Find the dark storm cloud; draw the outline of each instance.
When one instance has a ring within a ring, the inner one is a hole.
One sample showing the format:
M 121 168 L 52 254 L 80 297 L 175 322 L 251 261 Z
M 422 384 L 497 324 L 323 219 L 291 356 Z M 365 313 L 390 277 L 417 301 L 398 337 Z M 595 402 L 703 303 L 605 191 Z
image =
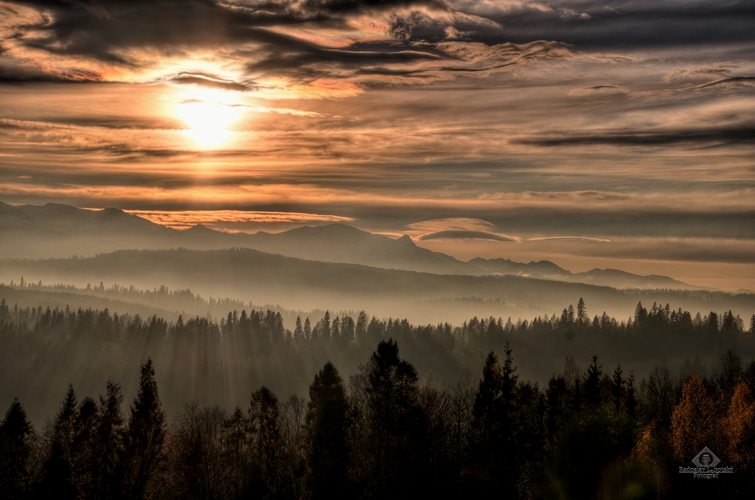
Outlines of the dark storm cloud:
M 520 42 L 536 39 L 557 40 L 590 49 L 646 47 L 712 44 L 727 42 L 751 43 L 755 22 L 755 3 L 748 0 L 700 1 L 693 2 L 687 1 L 619 0 L 608 3 L 600 0 L 572 1 L 561 0 L 541 2 L 462 2 L 465 11 L 485 16 L 501 25 L 503 30 L 487 30 L 484 34 L 486 42 L 495 43 L 503 34 L 507 41 Z
M 383 43 L 364 43 L 350 45 L 348 50 L 328 48 L 287 35 L 263 30 L 252 30 L 257 42 L 263 45 L 268 54 L 264 59 L 247 65 L 247 70 L 252 73 L 263 72 L 283 73 L 305 77 L 332 73 L 333 67 L 371 72 L 367 67 L 388 64 L 406 64 L 426 60 L 436 60 L 448 58 L 432 48 L 414 48 L 410 50 L 401 46 L 393 46 Z
M 133 47 L 199 46 L 204 47 L 258 40 L 260 33 L 250 28 L 295 25 L 310 21 L 325 27 L 342 25 L 342 16 L 369 11 L 378 11 L 401 7 L 422 6 L 440 10 L 445 9 L 442 3 L 429 0 L 360 0 L 309 0 L 302 2 L 279 2 L 188 0 L 113 0 L 104 1 L 21 0 L 22 4 L 47 9 L 53 13 L 52 19 L 44 18 L 39 25 L 27 27 L 42 31 L 48 36 L 30 43 L 52 52 L 92 56 L 110 62 L 129 63 L 117 55 L 117 50 Z
M 660 146 L 676 144 L 686 144 L 692 146 L 705 146 L 726 145 L 755 142 L 755 125 L 742 125 L 744 126 L 691 129 L 663 130 L 633 130 L 611 131 L 593 134 L 576 134 L 566 133 L 558 135 L 517 140 L 518 143 L 541 146 L 591 145 L 642 146 Z

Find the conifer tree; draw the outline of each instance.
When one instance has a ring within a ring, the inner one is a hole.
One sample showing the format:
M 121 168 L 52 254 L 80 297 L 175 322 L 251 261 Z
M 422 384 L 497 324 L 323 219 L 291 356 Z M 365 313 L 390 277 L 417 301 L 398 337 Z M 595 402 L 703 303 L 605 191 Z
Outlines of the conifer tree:
M 310 321 L 308 317 L 306 317 L 303 330 L 305 340 L 312 340 L 312 330 Z
M 0 427 L 0 498 L 15 499 L 25 498 L 30 492 L 32 479 L 28 464 L 31 452 L 31 447 L 29 441 L 33 433 L 33 429 L 24 409 L 19 400 L 15 398 L 7 411 Z
M 340 375 L 332 363 L 328 362 L 315 378 L 309 390 L 310 399 L 306 419 L 306 424 L 308 441 L 307 458 L 308 471 L 307 482 L 313 498 L 338 498 L 344 494 L 347 477 L 348 453 L 347 437 L 349 408 L 344 385 Z
M 370 449 L 374 466 L 372 475 L 377 484 L 378 494 L 386 496 L 405 495 L 409 476 L 408 467 L 422 468 L 417 456 L 416 440 L 420 431 L 417 426 L 418 412 L 418 403 L 417 374 L 413 365 L 401 359 L 397 343 L 390 339 L 378 344 L 367 365 L 363 365 L 362 369 L 366 377 L 367 418 L 371 440 Z
M 320 340 L 322 340 L 327 343 L 331 341 L 331 321 L 329 311 L 326 311 L 324 316 L 322 320 L 322 327 L 320 336 Z
M 74 432 L 71 449 L 72 482 L 79 498 L 93 498 L 96 487 L 95 483 L 97 464 L 96 455 L 98 410 L 96 402 L 91 398 L 85 398 L 80 404 L 74 422 Z
M 293 336 L 296 341 L 301 341 L 304 337 L 304 333 L 301 320 L 299 316 L 297 316 L 295 328 Z
M 359 312 L 356 324 L 356 329 L 355 334 L 358 339 L 364 339 L 367 333 L 368 321 L 368 317 L 365 311 L 363 310 Z
M 76 490 L 73 485 L 71 458 L 71 452 L 74 436 L 74 426 L 76 415 L 76 397 L 72 385 L 69 385 L 65 398 L 53 424 L 53 432 L 49 455 L 43 466 L 43 474 L 41 482 L 35 488 L 35 497 L 42 499 L 52 498 L 71 499 L 76 498 Z
M 504 347 L 505 359 L 502 367 L 495 352 L 489 353 L 483 369 L 483 378 L 480 382 L 473 411 L 477 433 L 474 447 L 475 465 L 481 480 L 487 484 L 486 488 L 500 488 L 512 495 L 515 490 L 512 463 L 514 450 L 513 425 L 515 406 L 515 391 L 518 377 L 513 362 L 511 345 L 507 342 Z
M 589 319 L 584 299 L 580 296 L 577 306 L 577 325 L 581 328 L 586 328 L 589 324 Z
M 106 387 L 106 396 L 100 398 L 97 421 L 96 440 L 94 451 L 95 466 L 94 477 L 95 494 L 98 499 L 107 500 L 119 499 L 122 494 L 122 482 L 123 426 L 124 422 L 121 410 L 123 398 L 119 384 L 108 381 Z
M 253 461 L 259 475 L 253 487 L 257 494 L 263 496 L 274 496 L 278 487 L 280 450 L 279 405 L 278 400 L 274 393 L 267 387 L 263 386 L 252 394 L 249 413 L 249 420 Z
M 140 500 L 150 496 L 149 484 L 158 467 L 166 432 L 165 425 L 165 416 L 162 410 L 158 394 L 152 360 L 148 359 L 146 363 L 142 365 L 138 391 L 135 399 L 131 407 L 131 412 L 125 437 L 124 483 L 127 499 Z
M 600 386 L 602 373 L 601 366 L 597 364 L 597 356 L 593 354 L 592 362 L 588 368 L 584 386 L 585 403 L 591 408 L 599 405 L 601 401 Z
M 638 403 L 636 398 L 635 379 L 633 372 L 630 372 L 630 377 L 626 380 L 625 399 L 625 407 L 628 414 L 633 417 L 635 416 L 636 410 Z
M 622 376 L 623 373 L 621 368 L 621 364 L 619 362 L 614 372 L 611 383 L 611 394 L 613 401 L 614 407 L 617 412 L 622 410 L 624 408 L 625 390 L 625 382 Z
M 229 471 L 230 476 L 231 488 L 234 494 L 234 498 L 239 498 L 247 487 L 247 478 L 250 466 L 248 453 L 249 449 L 249 437 L 246 430 L 249 428 L 248 420 L 240 408 L 236 407 L 234 411 L 231 415 L 224 423 L 224 461 Z

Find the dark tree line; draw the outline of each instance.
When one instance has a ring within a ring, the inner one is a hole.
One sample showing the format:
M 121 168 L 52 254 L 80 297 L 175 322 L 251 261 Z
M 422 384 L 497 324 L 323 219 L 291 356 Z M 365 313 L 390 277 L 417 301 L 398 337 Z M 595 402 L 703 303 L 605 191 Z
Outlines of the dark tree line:
M 498 318 L 473 318 L 457 327 L 444 322 L 434 325 L 413 325 L 404 319 L 380 319 L 362 312 L 350 314 L 324 312 L 321 318 L 300 317 L 287 328 L 280 313 L 272 310 L 231 311 L 218 321 L 205 317 L 180 318 L 170 322 L 156 316 L 147 317 L 90 309 L 17 308 L 0 300 L 0 399 L 33 393 L 36 397 L 27 403 L 27 410 L 36 420 L 53 411 L 49 403 L 63 387 L 50 384 L 50 380 L 70 381 L 86 393 L 97 393 L 99 380 L 122 380 L 124 394 L 135 394 L 139 361 L 151 357 L 165 391 L 163 403 L 170 414 L 180 409 L 186 399 L 200 400 L 209 405 L 232 406 L 263 384 L 280 394 L 304 394 L 314 374 L 329 360 L 345 373 L 354 373 L 379 341 L 392 338 L 401 344 L 403 353 L 415 362 L 418 378 L 451 384 L 470 373 L 475 373 L 491 349 L 502 353 L 508 341 L 518 353 L 519 372 L 544 385 L 554 371 L 560 370 L 565 354 L 584 361 L 597 351 L 604 360 L 634 367 L 643 377 L 651 369 L 648 360 L 669 359 L 673 367 L 683 363 L 705 375 L 703 367 L 733 347 L 746 359 L 755 356 L 754 319 L 749 325 L 729 311 L 702 315 L 655 304 L 648 308 L 638 303 L 633 316 L 621 321 L 603 314 L 590 317 L 586 303 L 580 299 L 576 307 L 566 307 L 562 314 L 515 321 Z
M 576 307 L 568 306 L 561 315 L 522 321 L 474 318 L 460 326 L 446 324 L 415 326 L 404 320 L 368 318 L 367 313 L 299 320 L 292 331 L 285 328 L 280 314 L 272 311 L 231 312 L 219 322 L 199 317 L 170 323 L 155 316 L 147 319 L 105 311 L 10 307 L 0 300 L 0 380 L 20 384 L 36 374 L 47 384 L 68 365 L 115 363 L 121 375 L 139 380 L 128 415 L 122 414 L 123 392 L 118 384 L 107 382 L 104 397 L 78 399 L 71 385 L 54 417 L 37 433 L 18 399 L 12 401 L 0 428 L 0 498 L 323 498 L 327 497 L 392 498 L 499 495 L 520 498 L 621 498 L 625 491 L 640 492 L 636 498 L 675 498 L 701 486 L 675 471 L 707 445 L 738 474 L 704 486 L 730 498 L 753 492 L 755 455 L 755 362 L 745 364 L 731 345 L 746 349 L 752 343 L 755 316 L 746 330 L 742 320 L 730 312 L 701 316 L 655 304 L 648 309 L 640 303 L 627 321 L 596 315 L 591 319 L 581 298 Z M 678 372 L 661 363 L 639 381 L 619 365 L 605 369 L 594 355 L 584 373 L 572 356 L 543 386 L 524 380 L 513 352 L 549 353 L 575 344 L 596 352 L 615 350 L 630 359 L 652 346 L 656 360 L 665 350 L 721 351 L 709 374 L 699 357 L 687 360 Z M 281 401 L 276 394 L 302 394 L 291 380 L 307 380 L 309 401 L 294 395 Z M 272 374 L 286 382 L 273 389 L 262 381 Z M 198 395 L 221 394 L 216 400 L 185 403 Z M 218 401 L 249 401 L 229 412 Z M 113 376 L 94 370 L 87 376 L 101 383 Z M 168 428 L 162 406 L 170 400 L 173 418 Z M 139 372 L 128 363 L 149 358 Z M 155 370 L 164 389 L 158 399 Z M 476 375 L 470 378 L 462 368 L 471 364 Z M 352 375 L 346 382 L 335 366 Z M 59 399 L 41 391 L 40 398 Z
M 119 385 L 112 382 L 107 383 L 105 396 L 100 396 L 98 401 L 88 397 L 78 402 L 73 387 L 69 387 L 59 411 L 53 420 L 48 422 L 40 436 L 35 433 L 20 402 L 16 398 L 6 413 L 0 429 L 0 467 L 3 471 L 0 481 L 0 497 L 11 499 L 126 499 L 154 498 L 163 469 L 161 464 L 166 434 L 166 423 L 159 399 L 151 359 L 142 365 L 138 393 L 130 409 L 130 415 L 127 422 L 122 413 L 123 398 Z
M 104 397 L 78 399 L 70 385 L 58 411 L 41 433 L 35 432 L 20 402 L 14 399 L 0 424 L 0 497 L 12 499 L 111 499 L 362 498 L 477 497 L 495 495 L 510 498 L 626 498 L 682 498 L 706 492 L 729 498 L 750 498 L 755 489 L 755 362 L 746 367 L 734 351 L 725 352 L 710 377 L 671 375 L 663 365 L 639 385 L 618 366 L 606 372 L 595 355 L 583 375 L 571 358 L 544 388 L 519 378 L 512 348 L 506 343 L 501 358 L 494 350 L 488 354 L 478 379 L 445 386 L 432 383 L 419 384 L 415 367 L 400 356 L 397 342 L 384 339 L 346 384 L 334 364 L 327 362 L 310 383 L 308 402 L 294 395 L 283 401 L 264 385 L 252 393 L 247 407 L 228 412 L 220 407 L 187 402 L 168 428 L 162 409 L 151 359 L 141 366 L 138 391 L 126 418 L 122 412 L 123 397 L 119 385 L 108 381 Z M 675 472 L 685 465 L 706 445 L 736 474 L 705 483 Z

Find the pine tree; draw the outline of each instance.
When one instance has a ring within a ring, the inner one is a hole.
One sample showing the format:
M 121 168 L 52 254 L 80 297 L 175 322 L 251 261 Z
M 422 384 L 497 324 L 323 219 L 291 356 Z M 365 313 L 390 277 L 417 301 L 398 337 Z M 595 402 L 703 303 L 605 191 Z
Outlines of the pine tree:
M 316 376 L 309 390 L 310 399 L 306 419 L 306 424 L 308 440 L 307 457 L 308 472 L 307 481 L 312 498 L 338 498 L 344 496 L 347 479 L 348 451 L 347 436 L 349 421 L 349 407 L 343 382 L 338 372 L 332 363 L 328 362 Z
M 0 427 L 0 498 L 15 499 L 25 498 L 30 492 L 32 480 L 28 465 L 29 458 L 32 450 L 29 441 L 33 434 L 33 430 L 25 411 L 19 400 L 15 398 L 7 411 Z
M 474 419 L 474 427 L 477 431 L 474 447 L 475 465 L 481 480 L 487 484 L 486 488 L 502 487 L 512 495 L 515 489 L 511 459 L 513 461 L 513 422 L 515 407 L 515 391 L 517 380 L 516 369 L 513 364 L 512 350 L 508 341 L 504 347 L 505 359 L 502 367 L 495 352 L 489 353 L 483 369 L 483 378 L 480 382 L 473 411 Z
M 590 408 L 598 406 L 601 402 L 600 385 L 602 373 L 601 366 L 597 364 L 597 356 L 593 355 L 591 364 L 588 368 L 584 386 L 584 394 L 586 403 Z
M 297 316 L 295 329 L 294 332 L 294 339 L 297 341 L 301 341 L 304 337 L 304 333 L 301 320 L 299 316 Z
M 331 321 L 329 311 L 326 311 L 324 316 L 322 320 L 322 327 L 320 339 L 327 343 L 331 341 Z
M 620 411 L 624 408 L 625 392 L 625 387 L 624 389 L 625 382 L 622 376 L 623 373 L 619 362 L 614 372 L 611 385 L 611 395 L 613 400 L 615 411 Z
M 577 306 L 577 323 L 580 328 L 586 328 L 589 324 L 589 318 L 587 312 L 586 306 L 583 298 L 580 296 Z
M 312 332 L 311 325 L 310 321 L 308 317 L 306 317 L 303 330 L 304 336 L 306 340 L 313 340 L 312 337 Z
M 633 372 L 630 372 L 630 377 L 626 380 L 625 399 L 625 407 L 627 412 L 630 416 L 634 417 L 638 403 L 636 398 L 635 379 Z
M 150 496 L 150 480 L 157 470 L 166 433 L 165 424 L 165 416 L 161 408 L 152 362 L 149 358 L 146 363 L 142 365 L 139 386 L 136 398 L 131 406 L 131 413 L 125 437 L 124 483 L 127 497 L 136 500 L 140 500 Z
M 76 414 L 77 401 L 72 384 L 70 383 L 63 403 L 56 417 L 54 424 L 54 440 L 60 443 L 65 458 L 70 459 L 71 446 L 74 435 L 74 425 Z
M 239 498 L 246 489 L 250 466 L 248 457 L 249 439 L 247 432 L 249 425 L 248 420 L 240 408 L 236 407 L 230 418 L 226 419 L 224 423 L 224 433 L 223 437 L 224 451 L 224 461 L 230 474 L 231 488 L 234 494 L 234 498 Z
M 367 418 L 369 426 L 371 459 L 374 466 L 372 475 L 377 484 L 376 488 L 379 495 L 386 496 L 403 496 L 407 494 L 408 471 L 410 467 L 417 469 L 423 467 L 417 456 L 416 440 L 418 436 L 417 420 L 419 408 L 418 404 L 417 373 L 413 365 L 401 359 L 397 343 L 390 339 L 379 342 L 368 363 L 361 368 L 366 380 Z
M 258 495 L 263 496 L 275 495 L 278 487 L 280 450 L 279 405 L 277 397 L 271 390 L 264 386 L 252 394 L 249 413 L 249 420 L 253 460 L 259 475 L 253 487 Z
M 97 498 L 104 500 L 118 499 L 122 494 L 122 479 L 123 427 L 124 423 L 121 408 L 123 398 L 119 384 L 108 381 L 106 387 L 106 397 L 100 396 L 100 402 L 97 421 L 96 440 L 94 452 L 95 464 L 94 476 L 95 494 Z
M 76 497 L 76 490 L 73 484 L 71 458 L 71 453 L 75 431 L 74 427 L 76 416 L 76 395 L 70 383 L 65 398 L 53 424 L 53 432 L 51 446 L 48 458 L 43 465 L 43 474 L 41 482 L 35 488 L 35 497 L 41 499 L 72 499 Z
M 96 456 L 98 410 L 96 402 L 91 398 L 85 398 L 80 404 L 74 422 L 74 434 L 71 447 L 72 482 L 79 498 L 93 498 L 96 487 L 95 481 L 97 464 Z

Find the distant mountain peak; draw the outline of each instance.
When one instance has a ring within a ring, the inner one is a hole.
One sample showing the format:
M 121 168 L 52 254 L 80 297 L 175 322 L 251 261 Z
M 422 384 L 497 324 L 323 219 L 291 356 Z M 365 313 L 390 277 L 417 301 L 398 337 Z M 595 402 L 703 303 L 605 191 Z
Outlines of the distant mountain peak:
M 123 213 L 123 210 L 117 208 L 111 207 L 109 207 L 102 210 L 101 213 L 111 216 L 126 215 L 124 211 Z
M 417 247 L 416 246 L 416 245 L 412 239 L 412 238 L 405 234 L 399 238 L 395 241 L 400 243 L 405 246 Z

